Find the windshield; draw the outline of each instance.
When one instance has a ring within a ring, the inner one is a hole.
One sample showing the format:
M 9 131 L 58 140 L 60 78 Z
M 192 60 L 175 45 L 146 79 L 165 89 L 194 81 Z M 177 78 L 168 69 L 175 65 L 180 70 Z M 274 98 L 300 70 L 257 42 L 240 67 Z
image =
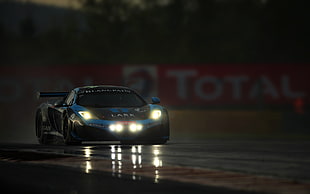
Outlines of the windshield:
M 78 96 L 77 103 L 78 105 L 92 107 L 140 107 L 145 105 L 146 104 L 144 100 L 142 100 L 139 96 L 134 93 L 92 93 L 90 94 L 81 94 Z

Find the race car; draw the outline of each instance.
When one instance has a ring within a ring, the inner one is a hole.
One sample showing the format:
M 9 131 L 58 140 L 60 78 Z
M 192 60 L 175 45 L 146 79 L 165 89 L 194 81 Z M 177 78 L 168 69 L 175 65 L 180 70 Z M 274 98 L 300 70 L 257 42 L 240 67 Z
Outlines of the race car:
M 38 92 L 39 97 L 60 98 L 56 101 L 50 101 L 43 103 L 37 108 L 35 120 L 35 130 L 37 138 L 40 144 L 50 144 L 60 140 L 66 144 L 71 145 L 75 145 L 80 144 L 84 141 L 119 141 L 123 144 L 134 144 L 138 143 L 155 144 L 165 144 L 169 139 L 170 135 L 169 122 L 169 118 L 167 109 L 159 105 L 160 99 L 152 96 L 150 105 L 137 92 L 127 87 L 102 85 L 100 86 L 88 86 L 76 88 L 69 92 Z

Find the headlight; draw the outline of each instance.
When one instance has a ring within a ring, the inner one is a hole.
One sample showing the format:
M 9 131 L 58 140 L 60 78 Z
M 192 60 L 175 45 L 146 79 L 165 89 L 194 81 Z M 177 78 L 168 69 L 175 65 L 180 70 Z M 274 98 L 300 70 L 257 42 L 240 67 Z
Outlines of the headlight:
M 87 120 L 92 118 L 92 115 L 87 111 L 79 111 L 78 113 L 85 119 Z
M 156 120 L 160 118 L 161 116 L 161 111 L 159 110 L 153 110 L 151 113 L 151 119 L 155 119 Z

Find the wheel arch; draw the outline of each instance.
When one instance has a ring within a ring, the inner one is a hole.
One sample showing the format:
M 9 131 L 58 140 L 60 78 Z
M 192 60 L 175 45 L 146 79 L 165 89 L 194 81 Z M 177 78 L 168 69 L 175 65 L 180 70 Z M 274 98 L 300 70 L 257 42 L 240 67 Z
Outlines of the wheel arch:
M 45 117 L 42 109 L 43 108 L 39 108 L 36 110 L 35 123 L 35 133 L 38 138 L 38 130 L 42 130 L 40 129 L 39 128 L 38 124 L 39 120 L 37 119 L 41 118 L 43 120 L 40 122 L 44 123 L 48 122 L 47 121 L 46 115 Z

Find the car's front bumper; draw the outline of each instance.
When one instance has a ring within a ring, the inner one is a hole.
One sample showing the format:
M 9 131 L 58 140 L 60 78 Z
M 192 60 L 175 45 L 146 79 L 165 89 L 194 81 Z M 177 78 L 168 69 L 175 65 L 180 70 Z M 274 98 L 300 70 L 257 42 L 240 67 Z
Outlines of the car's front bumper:
M 146 120 L 132 121 L 115 121 L 97 120 L 93 120 L 85 122 L 74 122 L 74 128 L 73 126 L 72 136 L 76 139 L 82 141 L 146 141 L 169 140 L 169 131 L 165 130 L 161 121 L 156 121 L 149 119 Z M 134 132 L 130 131 L 129 126 L 130 123 L 135 123 L 143 125 L 142 129 Z M 123 124 L 123 130 L 120 132 L 113 131 L 108 127 L 112 124 Z

